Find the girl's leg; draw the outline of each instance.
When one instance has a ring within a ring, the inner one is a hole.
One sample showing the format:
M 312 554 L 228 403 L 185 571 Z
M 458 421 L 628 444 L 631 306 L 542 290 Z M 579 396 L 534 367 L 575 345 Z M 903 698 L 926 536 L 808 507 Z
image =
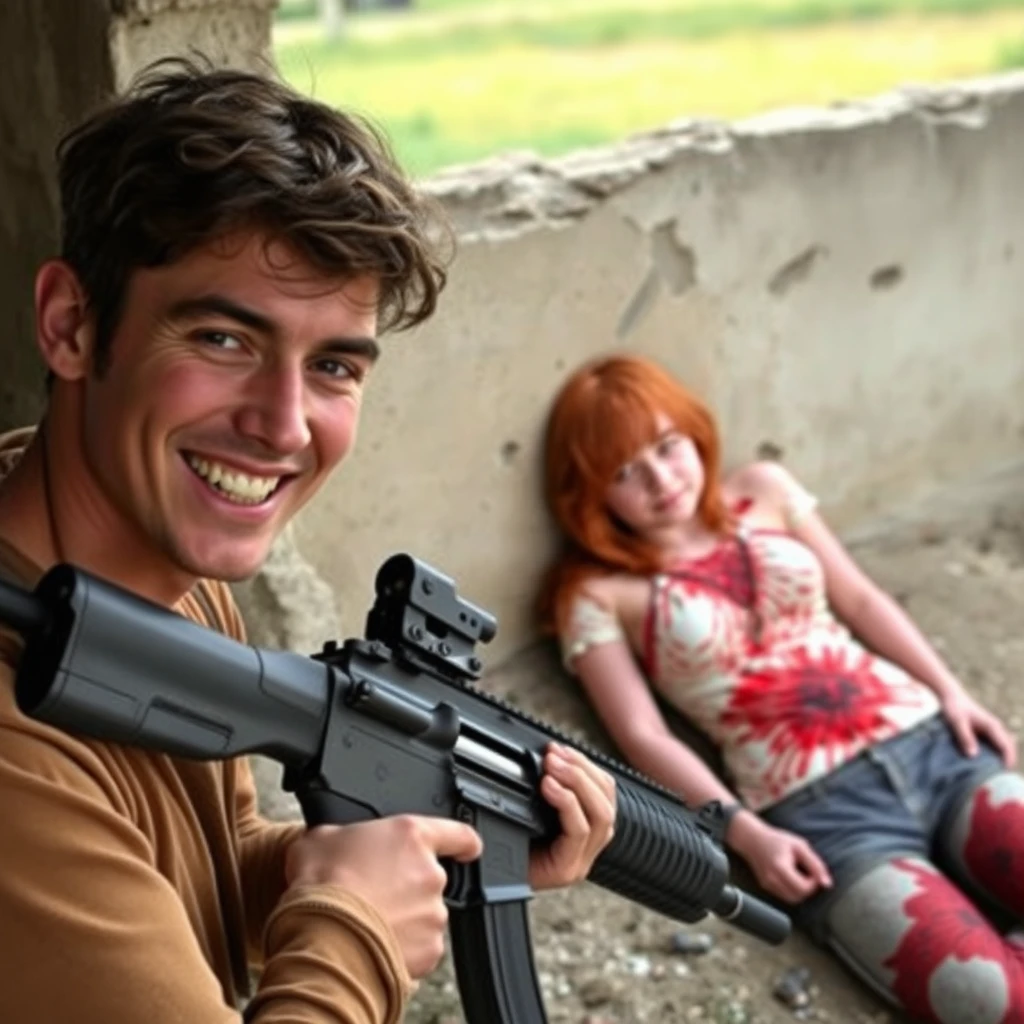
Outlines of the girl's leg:
M 993 901 L 1018 923 L 1024 922 L 1024 778 L 1015 773 L 1004 771 L 989 777 L 982 783 L 973 787 L 959 804 L 947 827 L 940 829 L 938 853 L 953 875 L 959 875 Z
M 897 856 L 867 871 L 833 900 L 826 917 L 826 941 L 836 954 L 879 994 L 906 1010 L 916 1020 L 938 1024 L 1024 1024 L 1024 948 L 1004 939 L 955 884 L 928 861 L 915 855 Z

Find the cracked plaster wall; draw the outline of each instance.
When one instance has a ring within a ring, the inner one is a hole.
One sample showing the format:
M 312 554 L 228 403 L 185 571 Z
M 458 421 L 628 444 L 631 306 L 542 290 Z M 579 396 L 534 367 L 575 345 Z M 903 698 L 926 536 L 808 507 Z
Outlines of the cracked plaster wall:
M 367 400 L 359 451 L 282 540 L 259 578 L 237 590 L 256 640 L 311 651 L 327 637 L 361 632 L 377 565 L 394 550 L 412 551 L 455 577 L 463 594 L 499 615 L 499 635 L 484 655 L 491 666 L 533 638 L 529 604 L 553 539 L 539 500 L 539 445 L 545 411 L 561 378 L 583 358 L 623 347 L 660 357 L 713 403 L 726 430 L 728 459 L 782 455 L 819 494 L 842 530 L 863 526 L 941 484 L 976 475 L 1018 457 L 1024 432 L 1024 292 L 1019 286 L 1024 205 L 1019 185 L 1024 157 L 1024 76 L 1011 75 L 933 91 L 906 92 L 826 110 L 786 111 L 743 123 L 682 122 L 617 145 L 546 162 L 524 153 L 437 175 L 425 185 L 446 204 L 461 244 L 439 316 L 413 334 L 391 338 Z M 0 262 L 8 324 L 0 390 L 0 427 L 29 422 L 38 412 L 42 374 L 31 341 L 30 293 L 34 268 L 56 248 L 52 147 L 59 132 L 153 57 L 195 46 L 224 62 L 253 66 L 267 57 L 271 0 L 10 0 L 0 10 Z
M 687 121 L 617 145 L 546 162 L 523 153 L 442 174 L 426 183 L 448 208 L 460 236 L 460 250 L 438 318 L 413 334 L 385 339 L 384 356 L 368 394 L 357 452 L 296 524 L 295 544 L 340 597 L 344 636 L 361 632 L 377 565 L 394 550 L 409 550 L 455 577 L 461 593 L 499 616 L 499 636 L 483 654 L 492 666 L 533 638 L 530 602 L 553 541 L 539 498 L 539 447 L 546 408 L 568 370 L 597 352 L 623 348 L 659 357 L 712 403 L 725 430 L 727 461 L 779 455 L 821 496 L 825 510 L 842 531 L 857 530 L 938 488 L 1012 462 L 1024 449 L 1024 189 L 1024 76 L 1009 75 L 928 91 L 909 91 L 825 110 L 789 110 L 733 125 Z

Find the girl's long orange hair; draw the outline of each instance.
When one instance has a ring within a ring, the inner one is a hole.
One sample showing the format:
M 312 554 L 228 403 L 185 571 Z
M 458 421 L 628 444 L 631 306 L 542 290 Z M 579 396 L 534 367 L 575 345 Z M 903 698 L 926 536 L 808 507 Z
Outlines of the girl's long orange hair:
M 710 530 L 725 529 L 728 521 L 720 486 L 720 445 L 715 421 L 707 407 L 658 364 L 642 357 L 616 354 L 586 364 L 570 377 L 557 396 L 550 413 L 545 440 L 544 488 L 547 505 L 564 535 L 564 551 L 546 574 L 539 603 L 543 627 L 556 633 L 565 626 L 573 597 L 586 580 L 614 572 L 647 575 L 660 568 L 660 551 L 630 531 L 608 512 L 605 495 L 615 472 L 658 436 L 657 417 L 662 413 L 695 444 L 704 466 L 705 484 L 696 512 Z

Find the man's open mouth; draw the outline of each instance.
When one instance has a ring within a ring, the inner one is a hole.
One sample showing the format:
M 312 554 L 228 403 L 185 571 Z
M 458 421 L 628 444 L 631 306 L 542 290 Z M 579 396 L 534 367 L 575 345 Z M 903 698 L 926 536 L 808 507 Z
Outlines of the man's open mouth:
M 275 492 L 285 477 L 279 476 L 256 476 L 243 473 L 214 461 L 208 460 L 190 453 L 185 453 L 185 460 L 193 472 L 220 495 L 235 503 L 243 505 L 257 505 L 263 503 Z

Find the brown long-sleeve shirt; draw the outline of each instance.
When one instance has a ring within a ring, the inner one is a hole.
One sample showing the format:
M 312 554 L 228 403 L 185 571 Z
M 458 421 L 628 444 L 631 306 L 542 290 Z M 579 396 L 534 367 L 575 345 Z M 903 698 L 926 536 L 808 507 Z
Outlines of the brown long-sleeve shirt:
M 244 760 L 201 763 L 77 737 L 24 717 L 15 706 L 13 681 L 19 643 L 5 633 L 0 654 L 0 1023 L 22 1024 L 239 1024 L 238 999 L 247 991 L 249 963 L 263 961 L 261 978 L 244 1015 L 250 1024 L 393 1024 L 401 1019 L 410 983 L 393 933 L 370 905 L 333 885 L 285 888 L 282 857 L 301 825 L 272 825 L 258 816 L 252 777 Z M 226 586 L 204 582 L 178 605 L 179 613 L 240 639 L 242 623 Z M 0 549 L 3 574 L 33 586 L 40 571 L 6 545 Z

